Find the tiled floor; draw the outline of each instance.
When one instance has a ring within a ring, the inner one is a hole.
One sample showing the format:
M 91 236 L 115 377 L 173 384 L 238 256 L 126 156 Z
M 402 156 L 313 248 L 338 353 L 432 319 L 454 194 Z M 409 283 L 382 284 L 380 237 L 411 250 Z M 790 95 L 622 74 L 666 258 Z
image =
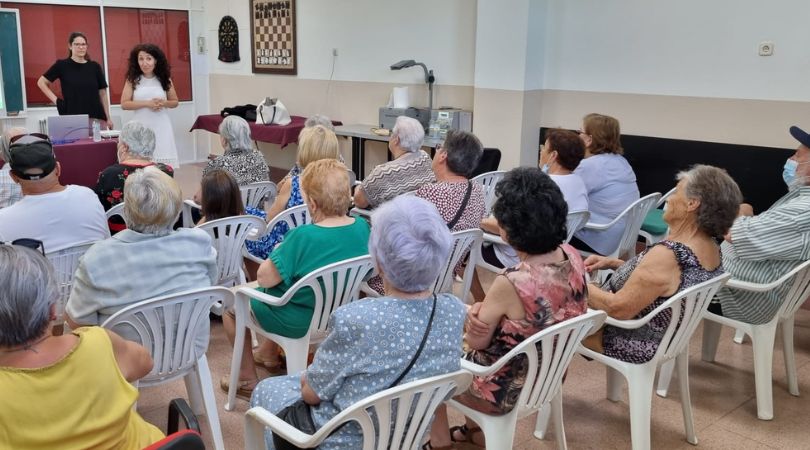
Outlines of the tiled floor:
M 796 317 L 795 334 L 796 359 L 801 397 L 793 397 L 787 391 L 781 341 L 777 338 L 773 365 L 774 421 L 757 420 L 754 393 L 753 365 L 750 339 L 740 346 L 732 342 L 732 330 L 724 329 L 715 363 L 707 363 L 700 360 L 701 329 L 699 328 L 690 345 L 690 385 L 696 430 L 700 449 L 755 449 L 768 448 L 787 449 L 810 448 L 809 425 L 810 397 L 810 310 L 800 310 Z M 630 433 L 626 392 L 622 401 L 613 404 L 605 398 L 605 370 L 600 364 L 575 357 L 564 386 L 564 414 L 568 446 L 573 449 L 630 449 Z M 223 409 L 225 395 L 218 387 L 218 379 L 227 373 L 232 353 L 220 323 L 213 323 L 208 355 L 225 442 L 228 449 L 243 449 L 243 416 L 248 403 L 238 400 L 236 411 L 228 412 Z M 677 383 L 673 382 L 668 398 L 653 397 L 651 428 L 653 449 L 695 448 L 684 440 L 683 423 Z M 165 428 L 168 401 L 172 398 L 187 396 L 181 380 L 159 387 L 142 389 L 138 410 L 147 420 Z M 515 445 L 517 449 L 557 448 L 553 435 L 543 441 L 533 438 L 534 415 L 519 421 Z M 199 182 L 191 169 L 199 171 L 199 166 L 187 165 L 176 175 L 185 193 Z M 213 448 L 204 423 L 202 429 L 209 447 Z M 460 423 L 460 416 L 451 414 L 451 422 Z

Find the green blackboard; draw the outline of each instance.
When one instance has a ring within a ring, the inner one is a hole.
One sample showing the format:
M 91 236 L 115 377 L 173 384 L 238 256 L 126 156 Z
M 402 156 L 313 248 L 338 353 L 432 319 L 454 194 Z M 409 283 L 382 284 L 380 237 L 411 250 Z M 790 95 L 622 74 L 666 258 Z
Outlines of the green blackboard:
M 20 54 L 20 30 L 19 30 L 16 10 L 7 10 L 0 10 L 0 65 L 2 69 L 6 111 L 23 111 L 25 107 L 23 99 L 24 88 Z

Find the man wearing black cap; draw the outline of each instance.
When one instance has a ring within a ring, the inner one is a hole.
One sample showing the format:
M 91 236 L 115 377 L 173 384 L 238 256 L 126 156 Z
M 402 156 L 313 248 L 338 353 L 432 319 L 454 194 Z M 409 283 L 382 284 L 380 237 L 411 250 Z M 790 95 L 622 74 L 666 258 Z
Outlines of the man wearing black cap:
M 721 245 L 724 269 L 736 279 L 756 283 L 767 283 L 775 281 L 796 266 L 810 258 L 810 135 L 794 125 L 790 130 L 791 135 L 800 143 L 794 154 L 786 162 L 783 169 L 783 179 L 790 191 L 767 210 L 758 215 L 741 216 L 734 223 L 725 242 Z M 723 288 L 718 292 L 714 303 L 710 306 L 710 311 L 750 324 L 763 324 L 773 319 L 789 286 L 783 288 L 761 293 Z
M 20 185 L 24 197 L 13 205 L 0 210 L 0 239 L 7 241 L 23 238 L 31 238 L 43 241 L 45 252 L 53 252 L 79 244 L 101 240 L 110 236 L 104 211 L 94 192 L 87 187 L 72 185 L 64 186 L 60 184 L 59 179 L 61 168 L 55 157 L 52 146 L 45 136 L 33 135 L 22 135 L 13 139 L 9 147 L 9 164 L 12 179 Z

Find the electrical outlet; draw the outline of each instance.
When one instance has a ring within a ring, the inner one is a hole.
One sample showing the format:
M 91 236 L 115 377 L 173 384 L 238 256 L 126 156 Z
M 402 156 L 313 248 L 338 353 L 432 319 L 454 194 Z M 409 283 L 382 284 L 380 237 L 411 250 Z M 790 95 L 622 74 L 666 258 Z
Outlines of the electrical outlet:
M 338 55 L 338 50 L 337 48 L 333 48 L 332 51 L 332 55 L 335 57 L 339 56 Z
M 769 41 L 764 41 L 759 43 L 758 50 L 758 54 L 761 56 L 772 56 L 773 54 L 774 47 L 774 43 Z

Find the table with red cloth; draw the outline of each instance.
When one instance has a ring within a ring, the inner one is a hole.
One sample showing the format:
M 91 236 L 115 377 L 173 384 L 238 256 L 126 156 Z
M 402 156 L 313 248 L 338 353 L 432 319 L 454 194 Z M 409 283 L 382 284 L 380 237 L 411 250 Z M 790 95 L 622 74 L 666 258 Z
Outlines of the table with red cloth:
M 117 139 L 107 139 L 97 142 L 87 138 L 67 144 L 59 144 L 53 146 L 56 158 L 61 166 L 60 182 L 64 185 L 73 184 L 85 186 L 93 189 L 96 185 L 100 172 L 109 166 L 117 163 Z
M 274 124 L 268 125 L 258 124 L 254 122 L 248 121 L 250 127 L 252 140 L 277 144 L 282 148 L 291 143 L 297 143 L 298 136 L 300 132 L 304 127 L 306 118 L 301 116 L 291 116 L 291 122 L 286 125 L 278 125 Z M 205 130 L 214 133 L 218 133 L 219 126 L 225 118 L 218 114 L 199 115 L 189 131 L 198 130 Z M 335 126 L 343 124 L 338 121 L 332 121 Z

